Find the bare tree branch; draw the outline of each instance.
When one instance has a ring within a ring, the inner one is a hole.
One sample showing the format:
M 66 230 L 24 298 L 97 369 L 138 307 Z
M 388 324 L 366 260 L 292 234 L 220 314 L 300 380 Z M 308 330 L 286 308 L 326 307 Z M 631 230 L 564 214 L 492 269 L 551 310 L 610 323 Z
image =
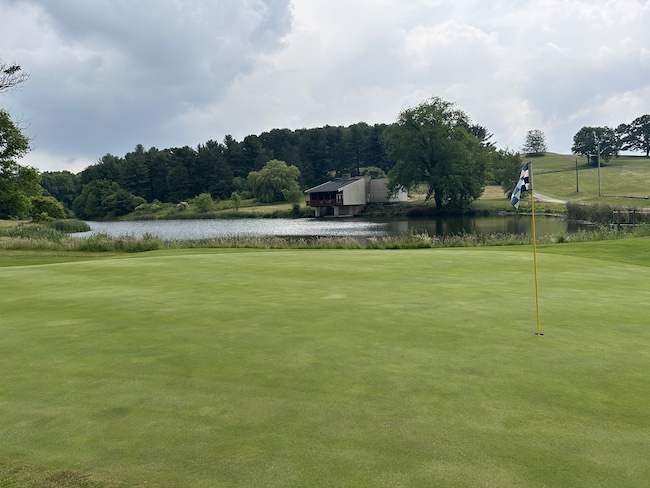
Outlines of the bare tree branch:
M 28 80 L 30 75 L 22 71 L 22 69 L 20 65 L 13 63 L 8 63 L 0 59 L 0 93 L 2 93 L 13 89 L 20 84 Z

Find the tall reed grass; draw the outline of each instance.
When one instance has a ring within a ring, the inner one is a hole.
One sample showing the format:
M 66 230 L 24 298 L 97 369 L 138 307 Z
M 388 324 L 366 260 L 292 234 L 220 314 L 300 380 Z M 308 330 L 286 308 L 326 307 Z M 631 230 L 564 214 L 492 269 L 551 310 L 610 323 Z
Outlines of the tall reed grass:
M 17 239 L 39 241 L 48 241 L 56 243 L 60 242 L 67 237 L 66 233 L 51 227 L 45 225 L 27 224 L 0 230 L 0 237 L 4 237 Z
M 587 204 L 568 202 L 566 205 L 567 213 L 566 218 L 570 220 L 577 221 L 587 222 L 606 225 L 612 223 L 613 209 L 611 205 L 607 204 Z
M 85 238 L 78 238 L 47 226 L 37 225 L 27 225 L 0 230 L 0 249 L 49 250 L 93 252 L 122 252 L 133 253 L 164 249 L 197 248 L 243 248 L 276 249 L 406 249 L 491 246 L 511 246 L 532 244 L 531 238 L 523 234 L 461 234 L 445 236 L 432 236 L 426 233 L 412 233 L 400 236 L 369 237 L 363 240 L 347 237 L 233 237 L 198 240 L 165 240 L 149 234 L 139 237 L 128 235 L 114 237 L 104 233 L 95 234 Z M 601 226 L 571 234 L 561 233 L 539 236 L 537 243 L 542 244 L 550 244 L 618 239 L 628 237 L 641 237 L 650 236 L 650 224 L 639 224 L 635 226 L 621 229 L 611 226 Z
M 48 226 L 55 229 L 65 233 L 69 233 L 84 232 L 91 230 L 90 226 L 85 222 L 81 220 L 75 219 L 62 219 L 60 220 L 55 220 L 48 223 Z

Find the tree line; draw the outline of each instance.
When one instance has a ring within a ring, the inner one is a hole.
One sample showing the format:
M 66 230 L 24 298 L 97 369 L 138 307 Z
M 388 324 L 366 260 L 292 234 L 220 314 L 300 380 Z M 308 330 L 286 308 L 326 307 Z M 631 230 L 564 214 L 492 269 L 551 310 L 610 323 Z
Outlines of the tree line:
M 79 218 L 94 219 L 124 215 L 145 202 L 178 203 L 209 195 L 212 199 L 255 198 L 260 202 L 297 201 L 300 191 L 342 174 L 389 176 L 391 188 L 423 186 L 427 199 L 433 200 L 437 208 L 464 209 L 481 194 L 486 183 L 499 184 L 507 194 L 516 184 L 522 162 L 522 155 L 515 151 L 497 150 L 486 127 L 472 123 L 468 115 L 451 102 L 434 97 L 402 112 L 395 123 L 370 125 L 362 122 L 345 127 L 335 126 L 298 130 L 276 129 L 257 135 L 246 136 L 241 142 L 228 134 L 222 142 L 209 141 L 194 148 L 188 146 L 164 149 L 137 147 L 121 157 L 108 154 L 76 175 L 65 171 L 42 173 L 40 182 L 46 193 L 61 202 Z M 527 156 L 543 154 L 546 150 L 543 131 L 528 131 L 523 151 Z M 589 143 L 600 141 L 603 158 L 611 154 L 604 131 L 597 128 L 584 128 L 575 136 L 589 135 Z M 645 115 L 629 125 L 626 137 L 617 137 L 612 145 L 618 150 L 634 147 L 630 135 L 636 123 L 649 118 Z
M 630 124 L 622 123 L 615 128 L 584 126 L 574 135 L 572 150 L 573 154 L 579 154 L 588 158 L 589 164 L 597 164 L 598 155 L 606 161 L 619 155 L 621 151 L 637 151 L 644 152 L 646 157 L 650 157 L 650 115 L 646 114 L 634 119 Z
M 145 148 L 140 144 L 122 157 L 108 154 L 76 175 L 64 171 L 42 173 L 42 184 L 46 191 L 73 211 L 81 219 L 91 219 L 123 215 L 144 202 L 179 203 L 208 193 L 213 199 L 246 198 L 254 197 L 260 202 L 295 201 L 300 195 L 300 190 L 314 186 L 341 174 L 381 176 L 390 175 L 393 186 L 411 187 L 420 183 L 428 184 L 426 169 L 419 179 L 404 176 L 411 174 L 402 160 L 414 156 L 400 150 L 411 136 L 400 127 L 400 123 L 371 125 L 360 122 L 349 126 L 329 126 L 301 130 L 276 129 L 257 135 L 248 135 L 240 142 L 228 134 L 222 142 L 209 141 L 194 148 L 188 146 L 168 149 Z M 455 133 L 463 136 L 460 143 L 443 151 L 444 137 L 430 141 L 439 151 L 428 164 L 437 166 L 438 176 L 428 195 L 434 199 L 437 206 L 467 204 L 479 196 L 484 184 L 488 154 L 496 153 L 486 128 L 474 123 L 463 113 Z M 445 114 L 439 114 L 438 120 L 428 120 L 429 135 L 436 133 L 446 123 Z M 461 155 L 461 149 L 471 143 L 474 147 Z M 452 103 L 436 99 L 440 103 L 453 107 Z M 481 159 L 481 163 L 474 163 L 473 157 Z
M 77 174 L 61 171 L 39 173 L 35 168 L 21 166 L 16 161 L 29 150 L 29 141 L 4 110 L 0 110 L 0 218 L 57 218 L 72 213 L 82 219 L 97 219 L 125 215 L 144 203 L 183 203 L 201 196 L 199 200 L 256 198 L 261 203 L 282 200 L 295 202 L 301 197 L 301 190 L 321 183 L 341 174 L 389 176 L 391 189 L 421 187 L 437 208 L 464 209 L 481 194 L 486 183 L 500 184 L 507 193 L 516 183 L 523 158 L 518 152 L 496 149 L 488 128 L 472 122 L 468 115 L 454 104 L 439 97 L 433 97 L 400 113 L 395 123 L 370 125 L 362 122 L 348 126 L 328 126 L 300 130 L 278 129 L 244 137 L 240 142 L 229 134 L 220 142 L 210 140 L 196 147 L 146 148 L 140 144 L 123 156 L 107 154 Z M 598 151 L 605 160 L 623 150 L 640 150 L 650 155 L 650 114 L 616 128 L 583 127 L 575 136 L 572 152 L 590 157 Z M 0 58 L 0 93 L 13 88 L 28 78 L 18 65 L 4 63 Z M 526 155 L 540 155 L 546 151 L 544 136 L 538 129 L 528 133 L 524 147 Z
M 235 191 L 243 198 L 254 196 L 255 179 L 248 176 L 258 174 L 270 161 L 283 161 L 289 168 L 296 167 L 300 188 L 309 188 L 340 174 L 347 173 L 358 175 L 368 171 L 379 173 L 387 172 L 395 164 L 387 156 L 383 143 L 383 134 L 389 126 L 385 124 L 370 125 L 362 122 L 346 127 L 334 126 L 300 130 L 276 129 L 257 135 L 248 135 L 240 142 L 228 134 L 221 143 L 211 140 L 194 148 L 189 146 L 161 149 L 153 147 L 146 149 L 140 144 L 123 156 L 105 155 L 76 175 L 66 171 L 43 172 L 41 182 L 46 191 L 82 218 L 99 218 L 108 215 L 122 215 L 125 208 L 143 201 L 150 202 L 155 200 L 162 203 L 186 201 L 207 192 L 215 199 L 229 199 Z M 258 198 L 262 201 L 273 201 L 271 196 Z M 274 196 L 283 195 L 279 189 Z

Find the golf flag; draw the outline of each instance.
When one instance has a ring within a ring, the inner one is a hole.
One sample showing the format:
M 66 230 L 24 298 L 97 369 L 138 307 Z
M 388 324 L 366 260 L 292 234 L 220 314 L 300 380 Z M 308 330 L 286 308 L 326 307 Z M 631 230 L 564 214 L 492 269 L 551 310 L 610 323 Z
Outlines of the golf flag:
M 532 234 L 535 289 L 536 320 L 537 320 L 537 335 L 542 337 L 539 315 L 539 298 L 537 272 L 536 240 L 534 195 L 532 185 L 532 162 L 527 162 L 523 167 L 517 184 L 512 194 L 511 203 L 513 207 L 518 208 L 521 199 L 525 192 L 531 191 Z
M 532 186 L 530 180 L 530 163 L 526 163 L 523 167 L 521 171 L 520 177 L 516 186 L 512 194 L 511 200 L 511 204 L 513 207 L 518 208 L 521 199 L 524 193 L 532 190 Z

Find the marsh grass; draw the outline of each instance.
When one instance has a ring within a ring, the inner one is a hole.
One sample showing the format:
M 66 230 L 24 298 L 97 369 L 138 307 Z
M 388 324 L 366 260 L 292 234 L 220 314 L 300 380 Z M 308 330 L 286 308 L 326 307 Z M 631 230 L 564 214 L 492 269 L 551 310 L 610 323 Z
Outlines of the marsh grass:
M 85 222 L 77 219 L 62 219 L 58 220 L 55 220 L 48 223 L 48 226 L 55 229 L 65 233 L 69 233 L 84 232 L 91 230 L 90 226 Z
M 199 240 L 165 240 L 150 234 L 139 237 L 132 235 L 125 235 L 116 237 L 103 233 L 93 234 L 85 238 L 77 238 L 50 227 L 38 225 L 26 225 L 0 229 L 0 249 L 66 251 L 101 253 L 117 252 L 134 253 L 165 249 L 230 248 L 249 249 L 411 249 L 524 245 L 532 243 L 531 237 L 523 234 L 494 233 L 490 234 L 472 234 L 466 233 L 443 236 L 432 236 L 427 233 L 413 232 L 399 236 L 368 237 L 364 240 L 348 237 L 268 237 L 240 236 Z M 595 226 L 589 230 L 582 230 L 573 234 L 561 233 L 538 236 L 538 243 L 543 244 L 595 241 L 647 236 L 650 232 L 650 224 L 639 224 L 635 226 L 619 228 L 611 226 Z
M 613 208 L 610 204 L 605 203 L 595 204 L 590 204 L 569 202 L 566 204 L 567 212 L 567 218 L 575 221 L 590 222 L 600 224 L 609 224 L 612 222 Z
M 165 244 L 162 239 L 152 235 L 146 234 L 140 238 L 130 235 L 114 237 L 104 233 L 100 233 L 89 236 L 84 239 L 79 239 L 71 245 L 75 251 L 96 252 L 125 252 L 130 253 L 151 251 L 163 248 Z
M 25 248 L 28 249 L 44 249 L 67 248 L 66 244 L 67 234 L 53 228 L 43 225 L 29 224 L 11 227 L 7 227 L 0 229 L 0 248 L 11 249 Z

